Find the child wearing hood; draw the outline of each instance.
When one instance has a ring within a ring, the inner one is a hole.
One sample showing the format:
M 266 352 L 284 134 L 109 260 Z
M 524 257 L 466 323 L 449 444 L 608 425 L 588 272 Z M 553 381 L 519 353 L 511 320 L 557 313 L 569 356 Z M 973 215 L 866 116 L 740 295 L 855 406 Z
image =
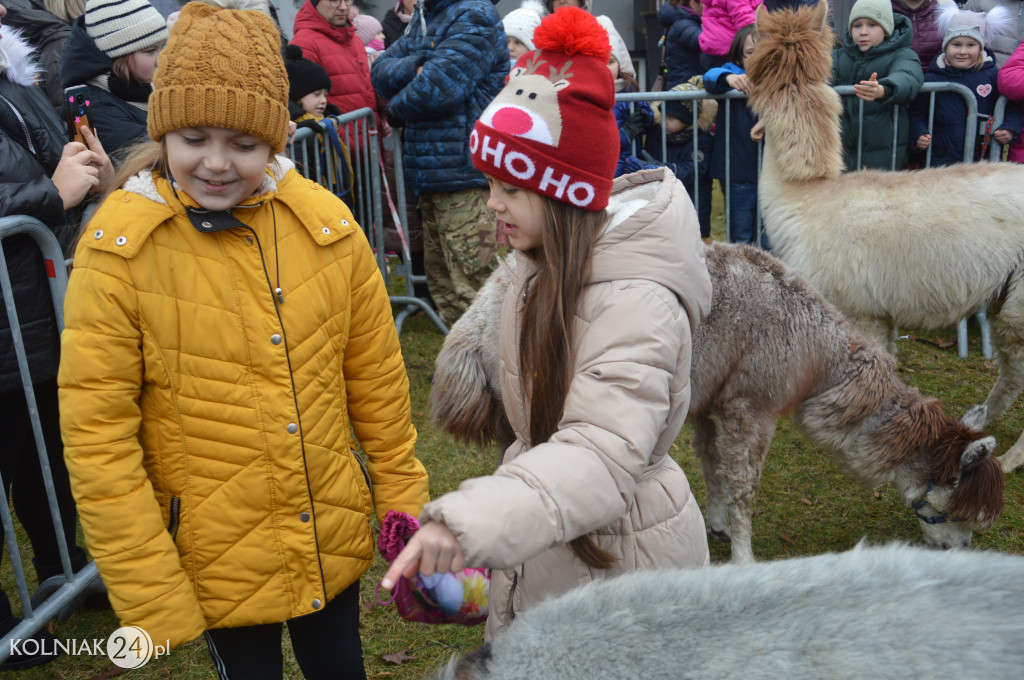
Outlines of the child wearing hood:
M 533 34 L 545 14 L 544 6 L 537 0 L 524 0 L 520 8 L 511 11 L 501 20 L 506 34 L 510 57 L 510 68 L 523 55 L 534 49 Z

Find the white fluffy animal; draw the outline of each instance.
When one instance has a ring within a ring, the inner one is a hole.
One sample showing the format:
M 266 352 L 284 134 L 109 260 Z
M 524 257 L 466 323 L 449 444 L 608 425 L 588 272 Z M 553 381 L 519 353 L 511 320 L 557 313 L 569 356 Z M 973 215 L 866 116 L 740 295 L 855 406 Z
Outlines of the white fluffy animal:
M 707 523 L 714 537 L 731 539 L 734 562 L 753 562 L 751 517 L 763 465 L 779 417 L 794 412 L 798 426 L 813 440 L 833 452 L 833 459 L 849 478 L 868 488 L 892 482 L 908 505 L 915 507 L 926 543 L 940 547 L 969 546 L 973 529 L 987 528 L 1000 514 L 1003 501 L 1003 473 L 992 456 L 995 439 L 943 414 L 939 402 L 904 385 L 895 374 L 895 360 L 874 341 L 860 334 L 800 277 L 762 250 L 746 246 L 715 244 L 704 246 L 713 292 L 711 311 L 693 333 L 689 419 L 694 425 L 694 449 L 701 463 L 707 487 Z M 499 360 L 497 355 L 499 314 L 515 261 L 514 255 L 490 277 L 465 315 L 453 326 L 436 361 L 431 398 L 433 420 L 445 431 L 467 440 L 512 441 L 498 386 Z
M 897 544 L 884 547 L 858 547 L 848 552 L 743 566 L 727 565 L 694 570 L 635 572 L 609 580 L 594 581 L 526 612 L 497 637 L 462 660 L 454 660 L 437 676 L 438 680 L 521 680 L 527 678 L 557 678 L 563 680 L 864 680 L 1004 680 L 1021 677 L 1024 666 L 1024 557 L 984 551 L 934 551 Z
M 1010 163 L 980 163 L 901 172 L 867 171 L 843 173 L 840 139 L 840 99 L 830 85 L 832 34 L 826 23 L 826 2 L 817 6 L 769 13 L 759 8 L 757 19 L 759 40 L 746 68 L 753 85 L 749 103 L 764 125 L 765 141 L 759 199 L 765 226 L 776 255 L 799 273 L 862 330 L 880 339 L 894 353 L 898 326 L 945 328 L 987 306 L 999 376 L 985 402 L 969 411 L 964 420 L 980 428 L 989 424 L 1015 402 L 1024 382 L 1024 166 Z M 1024 435 L 1000 460 L 1007 473 L 1024 462 Z

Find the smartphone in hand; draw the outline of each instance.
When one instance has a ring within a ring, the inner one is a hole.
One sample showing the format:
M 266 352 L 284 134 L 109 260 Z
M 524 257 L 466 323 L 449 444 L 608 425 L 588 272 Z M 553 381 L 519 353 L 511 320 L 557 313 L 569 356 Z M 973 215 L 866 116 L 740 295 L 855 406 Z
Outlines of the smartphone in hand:
M 71 141 L 85 142 L 80 130 L 81 125 L 87 125 L 91 130 L 95 130 L 92 119 L 88 86 L 78 85 L 64 89 L 64 111 L 68 129 L 68 134 Z

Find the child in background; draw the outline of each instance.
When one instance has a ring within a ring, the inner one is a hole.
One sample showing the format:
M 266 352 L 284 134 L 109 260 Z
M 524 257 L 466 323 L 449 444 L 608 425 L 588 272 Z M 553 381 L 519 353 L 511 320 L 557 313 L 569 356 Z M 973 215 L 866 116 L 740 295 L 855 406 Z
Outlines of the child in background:
M 353 17 L 350 9 L 350 20 L 355 30 L 356 35 L 361 41 L 365 47 L 368 62 L 370 65 L 385 48 L 383 27 L 379 21 L 371 15 L 357 14 Z
M 842 128 L 845 166 L 847 170 L 870 168 L 889 170 L 905 168 L 908 158 L 907 140 L 909 125 L 907 107 L 919 91 L 924 79 L 919 58 L 911 49 L 912 31 L 909 20 L 901 14 L 894 15 L 890 0 L 857 0 L 851 10 L 842 46 L 833 51 L 832 85 L 853 85 L 856 96 L 843 98 Z M 858 133 L 860 104 L 863 100 L 863 140 Z M 898 128 L 893 130 L 893 108 L 898 112 Z M 858 147 L 862 148 L 858 165 Z
M 656 121 L 653 109 L 649 102 L 616 102 L 613 109 L 613 114 L 618 125 L 619 159 L 614 175 L 615 177 L 645 169 L 657 168 L 659 164 L 640 161 L 635 154 L 635 145 L 643 145 L 642 133 Z M 611 21 L 607 16 L 598 16 L 597 21 L 606 31 L 611 51 L 607 64 L 613 78 L 616 92 L 635 92 L 639 90 L 632 61 L 624 42 Z
M 107 153 L 114 157 L 137 141 L 146 139 L 146 112 L 158 57 L 167 39 L 168 31 L 164 18 L 147 0 L 87 0 L 85 14 L 76 19 L 63 51 L 60 74 L 62 87 L 88 85 L 93 125 Z
M 381 520 L 390 509 L 417 515 L 428 498 L 427 475 L 416 457 L 408 385 L 387 291 L 363 232 L 341 200 L 299 175 L 282 156 L 288 132 L 288 82 L 276 27 L 267 14 L 190 2 L 182 9 L 156 75 L 148 122 L 151 139 L 125 161 L 113 192 L 96 213 L 79 242 L 67 292 L 59 378 L 61 423 L 69 471 L 86 538 L 119 619 L 177 647 L 204 633 L 221 678 L 281 678 L 281 624 L 287 621 L 298 664 L 306 678 L 365 678 L 359 632 L 359 579 L 373 561 L 372 511 Z M 366 469 L 355 453 L 356 437 L 366 456 Z
M 665 29 L 664 42 L 664 64 L 666 80 L 666 87 L 670 89 L 696 75 L 700 75 L 706 70 L 701 64 L 702 51 L 699 42 L 702 29 L 702 21 L 703 5 L 700 0 L 667 0 L 658 11 L 658 20 Z
M 932 62 L 925 76 L 925 82 L 958 83 L 964 85 L 975 95 L 980 123 L 973 155 L 974 162 L 985 158 L 992 138 L 1002 144 L 1008 144 L 1021 134 L 1021 111 L 1017 105 L 1006 106 L 1004 119 L 998 129 L 992 130 L 994 108 L 999 95 L 996 61 L 986 47 L 991 37 L 1010 21 L 1009 13 L 1002 7 L 994 7 L 988 14 L 957 10 L 955 6 L 941 10 L 939 21 L 944 30 L 942 50 Z M 958 93 L 940 92 L 935 94 L 931 134 L 929 128 L 930 94 L 921 93 L 910 107 L 910 138 L 919 150 L 931 149 L 930 164 L 935 167 L 964 162 L 964 145 L 968 123 L 975 125 L 978 119 L 968 121 L 966 103 Z
M 704 71 L 723 65 L 727 61 L 730 47 L 736 34 L 741 28 L 754 23 L 756 10 L 763 0 L 708 0 L 703 3 L 702 22 L 702 30 L 699 40 L 700 47 L 703 52 L 701 66 Z
M 758 144 L 750 138 L 750 131 L 757 122 L 757 115 L 749 108 L 747 99 L 726 99 L 718 111 L 712 156 L 712 177 L 720 181 L 723 193 L 726 194 L 726 170 L 728 158 L 729 175 L 728 190 L 728 233 L 730 242 L 756 244 L 766 250 L 770 249 L 767 236 L 763 231 L 759 243 L 757 238 L 758 226 Z M 735 90 L 749 95 L 751 85 L 745 71 L 747 61 L 755 49 L 757 34 L 755 25 L 748 25 L 739 31 L 730 46 L 729 61 L 721 67 L 709 70 L 704 76 L 704 87 L 710 93 L 722 93 Z M 726 107 L 729 111 L 728 125 L 726 119 Z
M 324 118 L 337 116 L 343 113 L 333 104 L 327 101 L 327 97 L 331 87 L 330 77 L 321 66 L 303 57 L 302 49 L 298 46 L 289 44 L 284 48 L 284 65 L 289 79 L 289 116 L 298 128 L 310 127 L 316 133 L 300 140 L 293 149 L 293 156 L 299 166 L 306 170 L 315 168 L 315 172 L 305 173 L 344 201 L 351 209 L 355 205 L 352 191 L 353 173 L 349 151 L 332 121 L 324 122 Z
M 1015 101 L 1018 106 L 1024 106 L 1024 42 L 1022 42 L 999 70 L 997 81 L 1000 92 L 1005 96 Z M 1019 136 L 1011 143 L 1008 153 L 1008 160 L 1012 162 L 1024 163 L 1024 137 Z
M 659 125 L 649 129 L 645 145 L 645 158 L 663 162 L 684 185 L 698 213 L 700 231 L 702 238 L 710 238 L 710 219 L 712 196 L 711 162 L 714 139 L 711 133 L 719 106 L 718 102 L 712 99 L 692 100 L 666 100 L 665 105 L 665 155 L 662 154 L 662 143 Z M 697 92 L 705 90 L 701 76 L 695 76 L 687 82 L 681 83 L 672 88 L 669 92 Z M 693 105 L 697 106 L 697 130 L 693 128 Z M 696 163 L 694 154 L 696 149 Z
M 510 57 L 510 67 L 514 65 L 521 56 L 534 49 L 533 36 L 535 30 L 540 23 L 545 13 L 544 6 L 537 0 L 524 0 L 520 8 L 511 11 L 501 20 L 506 34 Z
M 423 509 L 420 528 L 393 563 L 380 584 L 390 590 L 400 577 L 479 566 L 493 567 L 486 637 L 492 638 L 512 617 L 585 582 L 640 569 L 700 567 L 709 563 L 705 526 L 683 471 L 667 453 L 682 427 L 688 405 L 691 331 L 710 307 L 711 290 L 694 210 L 679 181 L 665 167 L 611 180 L 619 149 L 614 140 L 613 83 L 606 66 L 610 47 L 594 17 L 570 7 L 547 17 L 534 34 L 538 51 L 525 56 L 473 128 L 470 146 L 475 166 L 488 176 L 491 208 L 516 252 L 517 265 L 502 313 L 499 350 L 504 368 L 501 390 L 517 440 L 504 452 L 503 463 L 493 475 L 472 479 Z M 557 136 L 541 136 L 519 125 L 524 107 L 538 121 L 562 123 Z M 515 95 L 535 78 L 563 81 L 559 88 L 542 88 L 533 101 Z

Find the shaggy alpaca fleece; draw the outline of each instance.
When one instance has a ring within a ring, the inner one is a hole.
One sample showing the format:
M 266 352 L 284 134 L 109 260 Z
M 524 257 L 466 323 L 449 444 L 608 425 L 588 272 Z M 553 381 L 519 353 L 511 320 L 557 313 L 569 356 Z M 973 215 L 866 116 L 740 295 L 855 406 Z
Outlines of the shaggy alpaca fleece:
M 449 680 L 521 680 L 526 678 L 684 680 L 778 680 L 783 679 L 876 680 L 939 679 L 1003 680 L 1020 676 L 1024 663 L 1024 557 L 993 552 L 969 551 L 938 552 L 896 544 L 885 547 L 858 547 L 848 552 L 744 566 L 727 565 L 695 570 L 635 572 L 611 580 L 594 581 L 524 613 L 499 636 L 460 661 L 453 660 L 437 677 Z
M 915 503 L 926 543 L 943 547 L 969 546 L 972 530 L 988 527 L 1000 516 L 1003 500 L 1003 474 L 991 455 L 994 439 L 942 413 L 940 403 L 901 383 L 895 372 L 895 360 L 876 343 L 860 334 L 800 277 L 763 251 L 746 245 L 706 244 L 704 252 L 713 291 L 711 310 L 693 332 L 688 419 L 694 424 L 694 445 L 707 485 L 707 523 L 714 536 L 731 539 L 734 562 L 753 562 L 751 520 L 763 464 L 779 417 L 792 413 L 807 436 L 833 452 L 833 458 L 848 477 L 869 488 L 892 481 L 908 505 Z M 466 314 L 453 326 L 436 361 L 431 399 L 432 418 L 441 429 L 467 441 L 495 440 L 506 446 L 513 440 L 501 403 L 497 341 L 500 310 L 516 259 L 513 254 L 484 285 Z
M 913 171 L 864 171 L 841 174 L 839 99 L 827 82 L 831 64 L 831 32 L 825 24 L 826 8 L 824 1 L 816 7 L 757 13 L 759 40 L 747 71 L 753 83 L 750 103 L 765 124 L 765 142 L 758 197 L 766 229 L 777 256 L 802 275 L 860 329 L 880 339 L 893 354 L 899 326 L 927 328 L 949 327 L 980 309 L 988 308 L 999 376 L 984 404 L 968 412 L 969 422 L 982 427 L 1001 415 L 1016 399 L 1024 383 L 1024 166 L 1012 163 L 975 163 Z M 1024 435 L 1001 460 L 1005 472 L 1024 462 Z

